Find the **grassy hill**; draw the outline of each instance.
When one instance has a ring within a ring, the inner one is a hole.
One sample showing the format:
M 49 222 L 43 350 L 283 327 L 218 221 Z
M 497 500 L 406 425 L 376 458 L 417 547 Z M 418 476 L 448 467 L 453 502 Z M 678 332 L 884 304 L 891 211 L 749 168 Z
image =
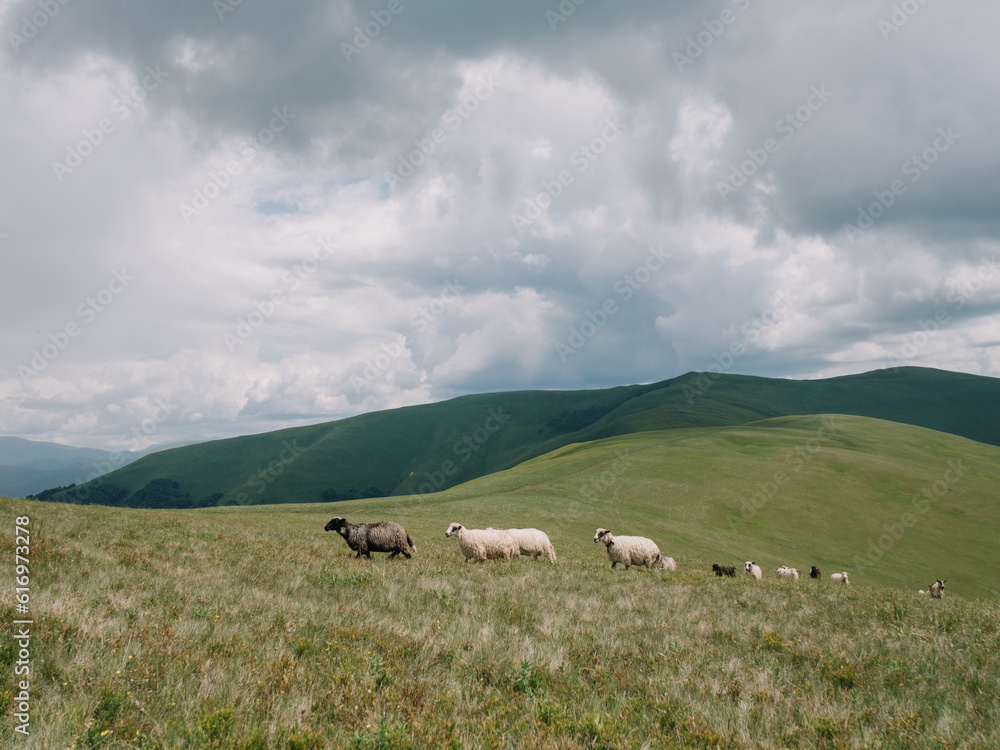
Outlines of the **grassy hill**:
M 832 413 L 861 415 L 925 427 L 1000 446 L 1000 383 L 999 379 L 917 368 L 902 368 L 818 381 L 796 381 L 733 375 L 689 374 L 656 384 L 587 391 L 528 391 L 467 396 L 444 402 L 367 414 L 340 421 L 200 444 L 154 454 L 104 477 L 101 482 L 122 488 L 121 498 L 109 500 L 97 494 L 88 498 L 109 504 L 141 505 L 135 494 L 155 479 L 167 479 L 177 483 L 176 494 L 154 502 L 152 506 L 181 507 L 193 504 L 244 504 L 319 501 L 325 489 L 357 498 L 373 488 L 384 494 L 401 495 L 439 490 L 504 469 L 569 444 L 643 431 L 740 424 L 785 415 Z
M 1000 597 L 992 574 L 998 567 L 1000 448 L 921 428 L 850 416 L 785 417 L 743 426 L 636 433 L 567 447 L 439 494 L 337 503 L 178 510 L 133 510 L 0 499 L 3 517 L 30 516 L 32 533 L 32 738 L 14 737 L 10 721 L 0 723 L 0 738 L 17 747 L 382 748 L 496 747 L 569 748 L 842 748 L 992 748 L 1000 746 Z M 512 563 L 463 564 L 456 542 L 442 533 L 452 520 L 475 526 L 536 526 L 548 531 L 560 557 L 555 565 L 520 558 Z M 321 529 L 335 513 L 356 521 L 389 518 L 403 522 L 418 546 L 412 560 L 356 560 L 341 539 Z M 602 547 L 591 542 L 596 526 L 650 536 L 680 564 L 677 573 L 611 570 Z M 851 571 L 852 586 L 776 580 L 772 569 L 779 564 Z M 717 579 L 710 563 L 738 563 L 755 559 L 768 573 L 763 581 Z M 14 646 L 8 638 L 0 644 L 0 708 L 11 715 Z M 942 602 L 915 593 L 939 576 L 949 581 Z M 885 533 L 890 543 L 881 561 L 864 558 Z M 0 536 L 0 554 L 13 558 L 13 536 Z M 934 497 L 925 507 L 915 500 L 926 487 Z M 8 623 L 17 617 L 5 602 L 0 617 Z

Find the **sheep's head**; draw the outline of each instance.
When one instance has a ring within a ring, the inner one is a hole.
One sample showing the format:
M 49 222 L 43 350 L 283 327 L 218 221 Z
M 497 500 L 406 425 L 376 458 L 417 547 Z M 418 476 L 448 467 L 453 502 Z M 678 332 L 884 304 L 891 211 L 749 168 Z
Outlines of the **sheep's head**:
M 613 542 L 611 531 L 603 528 L 598 528 L 593 541 L 596 543 L 603 541 L 605 544 L 610 546 Z
M 749 572 L 755 564 L 754 562 L 750 561 L 746 561 L 745 564 L 745 572 Z
M 325 525 L 325 531 L 336 531 L 342 534 L 346 531 L 348 524 L 345 518 L 335 517 Z
M 457 523 L 452 523 L 448 528 L 445 533 L 446 537 L 451 537 L 451 536 L 464 528 L 461 524 Z

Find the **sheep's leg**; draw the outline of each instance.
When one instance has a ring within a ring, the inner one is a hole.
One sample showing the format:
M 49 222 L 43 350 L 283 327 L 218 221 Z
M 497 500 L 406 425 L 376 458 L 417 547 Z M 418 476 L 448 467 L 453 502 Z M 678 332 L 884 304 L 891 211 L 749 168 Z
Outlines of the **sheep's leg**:
M 400 551 L 401 550 L 395 549 L 388 557 L 388 559 L 392 559 L 399 555 Z
M 615 568 L 617 564 L 617 561 L 612 561 L 612 566 L 611 564 L 612 569 L 616 569 Z
M 413 555 L 406 550 L 407 549 L 401 549 L 403 550 L 398 550 L 403 554 L 406 559 L 410 559 Z

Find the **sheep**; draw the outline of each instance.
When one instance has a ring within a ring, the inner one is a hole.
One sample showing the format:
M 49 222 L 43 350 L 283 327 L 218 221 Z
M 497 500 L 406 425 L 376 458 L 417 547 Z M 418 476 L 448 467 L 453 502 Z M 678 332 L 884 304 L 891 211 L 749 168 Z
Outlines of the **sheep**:
M 509 531 L 497 529 L 467 529 L 459 523 L 452 523 L 445 533 L 446 537 L 457 536 L 460 548 L 467 563 L 470 560 L 483 561 L 495 559 L 511 560 L 519 555 L 519 548 Z
M 845 585 L 850 585 L 847 572 L 842 572 L 840 573 L 835 573 L 830 576 L 831 582 L 836 583 L 842 583 Z
M 415 545 L 405 529 L 396 522 L 382 521 L 370 523 L 352 524 L 342 517 L 335 517 L 325 525 L 325 531 L 336 531 L 343 537 L 351 549 L 357 552 L 355 559 L 359 559 L 363 553 L 367 559 L 371 559 L 371 552 L 390 552 L 389 560 L 401 553 L 408 559 L 412 556 L 407 550 L 407 545 L 415 551 Z
M 643 565 L 648 569 L 658 563 L 661 557 L 658 547 L 652 540 L 643 537 L 629 536 L 613 536 L 610 530 L 598 527 L 593 541 L 605 543 L 608 558 L 611 562 L 613 570 L 619 562 L 623 563 L 627 571 L 631 565 Z
M 744 568 L 747 576 L 751 576 L 758 580 L 762 580 L 762 570 L 759 565 L 751 561 L 746 561 Z
M 800 574 L 797 569 L 782 566 L 775 570 L 778 577 L 789 578 L 796 581 L 799 580 Z
M 654 566 L 657 568 L 673 572 L 677 570 L 677 565 L 675 560 L 671 557 L 661 556 L 660 561 Z
M 929 593 L 932 598 L 941 599 L 943 598 L 943 591 L 945 586 L 946 580 L 939 579 L 933 584 L 929 586 L 929 591 L 920 590 L 919 594 L 927 594 Z
M 527 529 L 506 529 L 519 549 L 519 555 L 532 557 L 536 560 L 543 555 L 552 563 L 556 562 L 556 555 L 554 548 L 546 534 L 538 529 L 529 528 Z M 497 530 L 492 527 L 488 527 L 487 530 Z
M 815 579 L 819 579 L 821 576 L 821 572 L 819 567 L 815 566 L 811 566 L 810 574 L 810 578 Z
M 724 575 L 730 577 L 735 577 L 736 574 L 734 566 L 720 566 L 717 564 L 713 564 L 712 568 L 716 575 L 716 576 L 721 577 Z

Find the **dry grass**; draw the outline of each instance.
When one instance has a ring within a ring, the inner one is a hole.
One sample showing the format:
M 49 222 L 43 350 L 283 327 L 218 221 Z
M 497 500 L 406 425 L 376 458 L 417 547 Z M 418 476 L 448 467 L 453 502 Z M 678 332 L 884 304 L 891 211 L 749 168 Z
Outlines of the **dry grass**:
M 965 748 L 997 748 L 1000 737 L 1000 605 L 947 596 L 942 602 L 878 587 L 718 579 L 708 573 L 711 561 L 681 560 L 679 573 L 611 570 L 598 544 L 554 537 L 560 563 L 466 564 L 441 523 L 406 523 L 419 547 L 413 560 L 356 560 L 340 539 L 322 533 L 329 509 L 292 507 L 220 511 L 124 511 L 0 500 L 5 518 L 26 514 L 32 517 L 33 710 L 30 741 L 13 734 L 8 706 L 13 696 L 10 638 L 0 648 L 4 746 L 31 748 L 583 748 Z M 11 536 L 0 541 L 5 560 L 12 558 Z M 3 607 L 2 621 L 14 620 L 14 610 Z

